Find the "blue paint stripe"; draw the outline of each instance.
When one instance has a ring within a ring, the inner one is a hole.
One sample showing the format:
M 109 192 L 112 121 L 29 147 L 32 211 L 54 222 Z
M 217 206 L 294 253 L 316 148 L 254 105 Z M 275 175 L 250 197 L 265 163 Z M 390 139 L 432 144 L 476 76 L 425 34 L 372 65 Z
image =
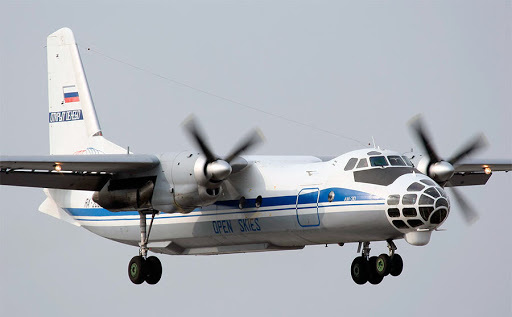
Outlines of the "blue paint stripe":
M 78 92 L 67 92 L 69 93 L 64 93 L 64 98 L 76 97 L 80 96 L 78 94 Z
M 261 212 L 270 212 L 292 210 L 296 210 L 297 195 L 269 197 L 262 199 L 261 208 L 266 207 L 275 207 L 274 208 L 263 210 L 254 208 L 257 199 L 246 199 L 246 207 L 250 210 L 238 210 L 239 200 L 218 201 L 214 204 L 220 209 L 236 209 L 236 211 L 227 212 L 209 211 L 202 211 L 199 207 L 188 214 L 172 215 L 158 215 L 156 219 L 210 216 L 215 216 L 235 214 L 241 214 Z M 318 206 L 323 208 L 334 207 L 352 206 L 373 205 L 384 205 L 384 202 L 364 203 L 352 203 L 355 201 L 381 201 L 385 199 L 363 192 L 355 190 L 340 188 L 328 188 L 320 191 L 318 199 L 318 204 L 327 203 L 329 192 L 335 192 L 334 200 L 327 206 Z M 137 211 L 114 212 L 101 208 L 66 208 L 67 212 L 78 220 L 85 221 L 110 221 L 131 220 L 138 221 L 138 218 L 96 219 L 81 218 L 83 217 L 139 216 Z M 317 192 L 304 194 L 307 201 L 307 195 L 314 195 L 315 203 Z M 298 210 L 305 209 L 315 208 L 313 207 L 299 207 Z M 292 205 L 294 207 L 283 207 Z
M 342 188 L 328 188 L 320 191 L 320 194 L 318 198 L 318 203 L 323 203 L 328 202 L 328 196 L 331 191 L 334 193 L 334 198 L 333 202 L 340 202 L 344 201 L 348 198 L 355 201 L 379 200 L 383 200 L 383 198 L 360 191 Z M 261 207 L 268 207 L 284 205 L 295 205 L 297 201 L 297 195 L 292 195 L 288 196 L 283 196 L 263 198 L 262 200 Z M 223 206 L 227 207 L 238 208 L 239 200 L 230 200 L 226 201 L 220 201 L 214 204 L 223 207 Z M 246 206 L 254 206 L 257 199 L 246 199 Z M 316 203 L 316 192 L 314 193 L 307 193 L 303 196 L 313 195 Z M 308 197 L 305 197 L 307 202 Z
M 186 218 L 189 217 L 198 217 L 215 216 L 236 214 L 259 213 L 268 213 L 277 211 L 296 210 L 296 207 L 290 207 L 286 208 L 279 208 L 264 210 L 232 211 L 234 212 L 223 212 L 203 214 L 204 213 L 197 214 L 163 215 L 159 215 L 154 219 Z M 94 217 L 102 217 L 95 214 L 90 213 L 92 211 L 99 211 L 98 215 L 104 211 L 109 212 L 108 216 L 115 216 L 122 212 L 111 212 L 107 210 L 103 209 L 96 209 L 74 208 L 67 208 L 66 210 L 71 213 L 77 213 L 77 211 L 83 213 L 82 217 L 86 215 L 85 212 L 89 211 L 89 213 L 87 216 Z M 343 204 L 324 206 L 320 206 L 320 208 L 342 207 L 357 206 L 369 206 L 386 205 L 383 201 L 382 203 L 370 203 L 348 204 Z M 139 218 L 127 218 L 105 219 L 91 219 L 78 217 L 75 219 L 82 221 L 119 221 L 123 220 L 128 221 L 139 221 Z M 138 215 L 138 212 L 123 212 L 122 216 L 131 215 Z M 298 210 L 312 209 L 316 209 L 316 207 L 299 207 Z M 101 215 L 104 217 L 106 215 Z

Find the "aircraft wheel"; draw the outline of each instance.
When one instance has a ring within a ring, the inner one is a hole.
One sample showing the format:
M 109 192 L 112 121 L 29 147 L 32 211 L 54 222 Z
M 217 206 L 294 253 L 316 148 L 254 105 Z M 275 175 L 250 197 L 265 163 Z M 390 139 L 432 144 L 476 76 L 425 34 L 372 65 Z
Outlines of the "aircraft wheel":
M 162 273 L 162 266 L 160 261 L 157 257 L 153 256 L 151 256 L 146 259 L 146 275 L 145 279 L 148 284 L 156 284 L 160 280 Z
M 351 267 L 351 275 L 354 282 L 360 285 L 361 285 L 365 284 L 368 280 L 368 262 L 364 258 L 360 256 L 361 257 L 356 257 L 353 261 Z
M 398 254 L 394 253 L 390 260 L 390 273 L 392 276 L 396 276 L 400 275 L 403 269 L 403 262 L 402 257 Z
M 390 271 L 390 257 L 386 254 L 382 254 L 378 256 L 376 262 L 377 273 L 380 275 L 385 276 L 389 275 Z
M 129 263 L 128 270 L 128 274 L 131 281 L 135 284 L 140 284 L 144 282 L 145 278 L 145 261 L 143 257 L 139 255 L 132 258 Z
M 377 263 L 378 257 L 374 256 L 370 258 L 368 264 L 369 268 L 368 281 L 372 284 L 378 284 L 383 280 L 384 276 L 384 275 L 379 274 L 378 267 Z

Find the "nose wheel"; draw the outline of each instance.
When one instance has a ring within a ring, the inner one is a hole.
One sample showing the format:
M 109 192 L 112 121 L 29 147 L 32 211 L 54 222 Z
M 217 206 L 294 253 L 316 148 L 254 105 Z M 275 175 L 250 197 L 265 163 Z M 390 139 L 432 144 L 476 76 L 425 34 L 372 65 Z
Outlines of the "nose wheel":
M 140 224 L 141 240 L 140 244 L 139 255 L 132 258 L 129 263 L 128 268 L 128 275 L 131 281 L 135 284 L 141 284 L 145 281 L 152 285 L 158 283 L 162 274 L 162 268 L 160 260 L 154 256 L 147 256 L 148 247 L 147 246 L 154 218 L 157 212 L 152 210 L 152 217 L 147 235 L 146 234 L 146 213 L 142 211 L 139 212 L 140 218 Z
M 397 276 L 400 275 L 403 269 L 403 261 L 400 255 L 395 253 L 396 247 L 392 240 L 388 241 L 389 254 L 382 254 L 378 256 L 374 256 L 370 257 L 370 242 L 359 243 L 358 253 L 361 251 L 361 244 L 362 246 L 362 255 L 354 259 L 351 266 L 351 274 L 352 278 L 356 284 L 362 285 L 368 282 L 375 285 L 380 283 L 387 275 Z

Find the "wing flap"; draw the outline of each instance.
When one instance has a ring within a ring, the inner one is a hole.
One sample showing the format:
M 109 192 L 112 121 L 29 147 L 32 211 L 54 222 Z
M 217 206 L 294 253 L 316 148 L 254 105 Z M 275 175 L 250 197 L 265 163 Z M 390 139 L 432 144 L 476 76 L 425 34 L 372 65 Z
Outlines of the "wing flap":
M 479 173 L 455 173 L 450 180 L 446 185 L 446 187 L 463 186 L 481 185 L 485 185 L 490 177 L 491 177 L 491 174 Z
M 0 171 L 0 184 L 5 185 L 31 187 L 79 190 L 99 191 L 112 176 L 109 174 L 80 174 L 70 173 L 48 172 L 16 171 L 10 172 Z
M 454 166 L 455 170 L 455 174 L 446 185 L 447 187 L 481 185 L 485 185 L 492 175 L 492 172 L 499 172 L 503 171 L 507 172 L 512 170 L 512 160 L 506 159 L 491 160 L 487 159 L 465 159 Z
M 62 189 L 99 191 L 114 174 L 125 173 L 132 175 L 149 171 L 159 165 L 160 161 L 156 156 L 148 155 L 108 154 L 104 155 L 61 155 L 39 156 L 0 156 L 0 185 L 4 185 Z M 55 169 L 57 165 L 61 167 L 59 171 Z
M 29 170 L 54 171 L 56 165 L 60 165 L 61 171 L 78 172 L 115 173 L 136 171 L 137 172 L 147 171 L 157 166 L 160 161 L 156 156 L 152 155 L 128 154 L 103 154 L 99 155 L 59 155 L 37 156 L 0 156 L 0 171 Z

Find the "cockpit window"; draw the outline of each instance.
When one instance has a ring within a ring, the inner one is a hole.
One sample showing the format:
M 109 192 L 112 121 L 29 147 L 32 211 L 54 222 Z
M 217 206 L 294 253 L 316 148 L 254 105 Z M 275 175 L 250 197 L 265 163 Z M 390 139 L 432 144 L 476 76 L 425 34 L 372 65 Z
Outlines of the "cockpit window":
M 378 156 L 374 157 L 370 157 L 370 162 L 371 166 L 387 166 L 389 165 L 385 157 L 383 156 Z
M 355 166 L 358 160 L 357 158 L 351 158 L 346 165 L 344 169 L 346 171 L 352 170 Z
M 417 195 L 415 194 L 407 194 L 402 197 L 402 204 L 405 205 L 413 205 L 415 204 L 417 199 Z
M 389 161 L 392 166 L 406 166 L 405 162 L 404 162 L 400 156 L 389 156 L 387 157 Z
M 408 166 L 412 167 L 414 166 L 410 159 L 406 156 L 402 156 L 402 157 L 407 165 Z
M 419 180 L 423 183 L 427 185 L 434 186 L 438 185 L 437 184 L 431 180 L 427 179 L 421 179 L 423 180 Z
M 360 159 L 358 164 L 357 167 L 357 168 L 361 168 L 368 167 L 367 159 L 365 158 L 361 158 L 363 159 Z
M 415 182 L 414 183 L 410 185 L 407 189 L 407 191 L 418 191 L 422 190 L 425 186 L 419 183 Z

